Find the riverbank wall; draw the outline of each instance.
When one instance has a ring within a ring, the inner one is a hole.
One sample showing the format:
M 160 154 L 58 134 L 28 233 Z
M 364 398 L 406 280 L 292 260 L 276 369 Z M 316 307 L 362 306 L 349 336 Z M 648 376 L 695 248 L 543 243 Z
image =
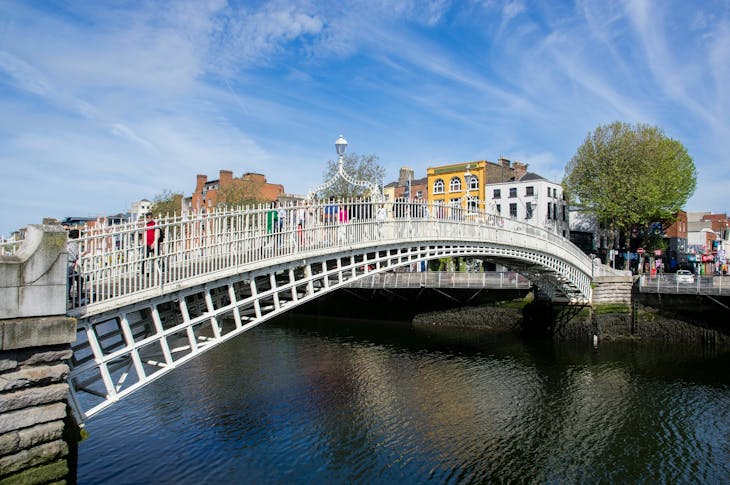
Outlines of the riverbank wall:
M 74 483 L 76 475 L 76 445 L 79 431 L 69 411 L 68 399 L 69 389 L 67 380 L 69 369 L 67 362 L 72 356 L 71 344 L 76 338 L 76 320 L 65 316 L 67 267 L 65 250 L 66 233 L 61 227 L 41 226 L 28 226 L 28 233 L 23 247 L 14 255 L 0 255 L 0 484 Z
M 451 290 L 448 294 L 441 291 L 412 289 L 395 291 L 356 289 L 338 290 L 294 311 L 300 314 L 406 322 L 418 327 L 434 327 L 472 329 L 506 335 L 547 337 L 559 341 L 588 342 L 595 337 L 600 341 L 646 341 L 688 343 L 706 346 L 730 347 L 730 311 L 706 298 L 694 295 L 655 295 L 638 292 L 632 285 L 632 278 L 608 276 L 598 280 L 594 288 L 594 303 L 590 306 L 561 305 L 545 301 L 533 301 L 530 293 L 493 290 L 476 293 L 472 290 Z

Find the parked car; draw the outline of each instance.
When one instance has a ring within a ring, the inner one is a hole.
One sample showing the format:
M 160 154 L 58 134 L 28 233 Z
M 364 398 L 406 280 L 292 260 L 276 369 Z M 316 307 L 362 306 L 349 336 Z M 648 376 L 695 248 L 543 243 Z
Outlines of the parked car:
M 686 270 L 678 270 L 676 273 L 676 282 L 678 283 L 682 283 L 693 284 L 694 282 L 694 276 L 690 271 Z

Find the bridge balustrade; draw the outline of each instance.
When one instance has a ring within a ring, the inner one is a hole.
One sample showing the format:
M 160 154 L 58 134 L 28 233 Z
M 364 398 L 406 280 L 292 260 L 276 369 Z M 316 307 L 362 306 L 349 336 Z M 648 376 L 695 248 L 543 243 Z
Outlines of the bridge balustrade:
M 367 200 L 308 201 L 276 208 L 263 206 L 221 209 L 188 215 L 156 217 L 154 228 L 146 227 L 144 221 L 90 228 L 79 239 L 78 277 L 74 280 L 69 303 L 69 315 L 82 315 L 95 307 L 106 308 L 103 304 L 137 295 L 146 296 L 199 284 L 213 275 L 232 274 L 241 270 L 270 265 L 282 260 L 334 252 L 349 247 L 357 247 L 401 240 L 468 241 L 487 241 L 542 251 L 568 261 L 585 275 L 591 275 L 592 269 L 590 259 L 565 238 L 539 227 L 484 212 L 422 202 L 375 203 Z M 148 255 L 145 246 L 146 230 L 160 230 L 164 241 Z

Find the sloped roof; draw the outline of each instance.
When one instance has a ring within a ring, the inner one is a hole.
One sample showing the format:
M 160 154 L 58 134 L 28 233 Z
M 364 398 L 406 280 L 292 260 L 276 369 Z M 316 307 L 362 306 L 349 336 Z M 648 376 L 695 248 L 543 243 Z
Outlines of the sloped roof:
M 547 179 L 533 172 L 527 172 L 518 180 L 520 181 L 541 180 L 547 180 Z

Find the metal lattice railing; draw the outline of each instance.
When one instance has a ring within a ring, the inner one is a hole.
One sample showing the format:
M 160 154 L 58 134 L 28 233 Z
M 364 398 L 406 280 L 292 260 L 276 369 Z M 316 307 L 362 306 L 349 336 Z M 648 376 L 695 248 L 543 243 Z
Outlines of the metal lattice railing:
M 518 248 L 530 248 L 560 261 L 563 282 L 574 282 L 583 296 L 590 297 L 589 282 L 592 270 L 590 259 L 568 240 L 543 228 L 484 212 L 417 201 L 411 202 L 383 203 L 361 200 L 346 200 L 334 202 L 314 201 L 274 208 L 262 206 L 219 210 L 187 216 L 156 217 L 154 226 L 146 227 L 143 222 L 96 227 L 84 231 L 79 239 L 69 242 L 78 245 L 78 259 L 74 275 L 69 276 L 70 288 L 69 313 L 73 315 L 86 314 L 88 310 L 98 311 L 139 298 L 196 285 L 246 269 L 274 264 L 281 260 L 329 253 L 349 246 L 376 245 L 384 242 L 417 240 L 428 241 L 489 241 Z M 149 231 L 159 231 L 162 242 L 148 249 L 145 243 Z
M 682 294 L 705 295 L 730 295 L 730 276 L 692 276 L 691 280 L 679 278 L 676 274 L 666 274 L 651 275 L 645 274 L 639 278 L 639 287 L 641 292 L 648 293 Z

